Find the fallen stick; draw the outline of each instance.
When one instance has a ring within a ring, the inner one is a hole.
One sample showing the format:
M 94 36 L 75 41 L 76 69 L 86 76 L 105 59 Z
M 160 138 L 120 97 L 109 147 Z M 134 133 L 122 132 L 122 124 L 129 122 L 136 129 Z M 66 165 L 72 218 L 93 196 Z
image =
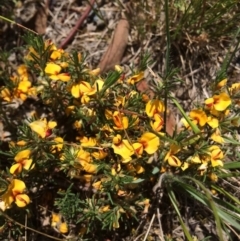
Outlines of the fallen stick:
M 88 16 L 92 9 L 95 2 L 95 0 L 92 0 L 81 17 L 78 20 L 75 26 L 73 27 L 71 31 L 66 38 L 66 40 L 65 38 L 61 44 L 60 44 L 59 48 L 64 49 L 68 43 L 72 40 L 78 30 L 84 21 Z

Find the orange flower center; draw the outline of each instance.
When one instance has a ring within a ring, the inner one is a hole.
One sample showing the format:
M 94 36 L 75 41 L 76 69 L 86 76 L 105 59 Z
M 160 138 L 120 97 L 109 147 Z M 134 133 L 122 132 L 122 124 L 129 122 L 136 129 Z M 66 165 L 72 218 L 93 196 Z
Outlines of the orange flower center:
M 218 151 L 214 157 L 213 155 L 213 159 L 218 159 L 221 153 L 221 151 Z
M 13 193 L 12 194 L 15 199 L 16 199 L 19 194 L 20 194 L 22 193 L 16 190 L 11 192 Z
M 117 127 L 122 128 L 123 127 L 121 119 L 120 120 L 119 116 L 115 116 L 114 119 L 115 117 L 115 123 Z
M 146 141 L 141 140 L 140 142 L 142 145 L 144 149 L 148 146 L 148 142 Z
M 52 130 L 50 129 L 49 128 L 46 132 L 46 137 L 50 136 L 52 134 Z
M 135 154 L 136 152 L 139 156 L 140 155 L 142 147 L 141 146 L 135 149 Z
M 17 199 L 22 202 L 26 204 L 25 205 L 29 204 L 20 196 L 22 195 L 17 195 L 16 198 Z

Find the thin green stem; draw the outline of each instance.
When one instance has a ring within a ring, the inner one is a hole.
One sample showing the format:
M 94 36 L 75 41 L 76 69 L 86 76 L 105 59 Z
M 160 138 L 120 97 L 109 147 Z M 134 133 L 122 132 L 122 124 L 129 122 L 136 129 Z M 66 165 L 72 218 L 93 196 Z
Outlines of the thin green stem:
M 24 29 L 37 35 L 40 35 L 38 33 L 20 24 L 15 22 L 15 21 L 12 20 L 4 17 L 1 15 L 0 14 L 0 19 L 4 20 L 5 21 L 13 24 L 18 26 L 19 27 Z
M 200 130 L 190 119 L 182 108 L 181 106 L 175 98 L 171 98 L 174 103 L 177 107 L 178 109 L 186 120 L 191 127 L 193 131 L 195 134 L 199 134 L 201 132 Z
M 169 12 L 168 5 L 168 0 L 165 0 L 165 7 L 164 5 L 166 20 L 165 19 L 166 25 L 166 31 L 167 43 L 166 56 L 165 77 L 164 75 L 165 87 L 164 100 L 164 104 L 166 109 L 164 113 L 164 132 L 166 133 L 167 114 L 168 96 L 168 84 L 169 66 L 169 61 L 170 43 L 170 39 L 169 22 L 169 17 L 168 10 Z

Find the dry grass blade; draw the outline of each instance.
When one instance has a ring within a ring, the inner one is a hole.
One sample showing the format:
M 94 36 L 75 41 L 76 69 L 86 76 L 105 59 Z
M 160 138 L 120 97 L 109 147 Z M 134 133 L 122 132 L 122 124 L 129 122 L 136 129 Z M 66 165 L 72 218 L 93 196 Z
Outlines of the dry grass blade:
M 26 230 L 28 230 L 36 233 L 49 238 L 53 240 L 63 241 L 66 239 L 62 239 L 46 234 L 35 229 L 31 228 L 27 226 L 26 227 L 26 223 L 24 224 L 22 224 L 16 221 L 10 217 L 2 211 L 1 210 L 0 208 L 0 214 L 5 217 L 5 218 L 11 222 L 16 223 L 14 224 L 21 226 L 19 227 L 23 227 Z
M 72 39 L 83 22 L 87 17 L 89 14 L 91 10 L 93 5 L 95 2 L 95 0 L 92 0 L 89 4 L 84 13 L 78 20 L 76 24 L 67 37 L 60 45 L 60 48 L 65 48 L 66 46 Z

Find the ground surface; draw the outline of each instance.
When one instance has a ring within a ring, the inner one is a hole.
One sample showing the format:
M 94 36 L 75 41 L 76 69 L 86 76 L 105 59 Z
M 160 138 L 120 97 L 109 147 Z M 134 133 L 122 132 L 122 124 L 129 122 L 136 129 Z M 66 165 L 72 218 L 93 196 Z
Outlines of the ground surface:
M 92 11 L 88 11 L 88 1 L 58 1 L 37 1 L 36 2 L 28 1 L 18 2 L 17 7 L 9 8 L 3 8 L 7 17 L 6 10 L 10 14 L 12 9 L 14 9 L 14 17 L 17 22 L 43 35 L 45 39 L 50 39 L 58 46 L 70 51 L 75 50 L 84 53 L 88 53 L 87 60 L 90 67 L 95 68 L 99 66 L 105 71 L 111 68 L 115 64 L 122 64 L 125 68 L 127 74 L 129 70 L 128 66 L 138 64 L 144 52 L 149 52 L 154 61 L 150 68 L 156 74 L 164 75 L 165 67 L 166 43 L 164 4 L 160 1 L 149 1 L 146 3 L 139 1 L 92 1 L 94 7 Z M 214 37 L 212 26 L 206 33 L 203 29 L 197 33 L 193 31 L 195 27 L 190 25 L 181 31 L 175 39 L 173 37 L 170 55 L 170 59 L 172 66 L 179 69 L 177 76 L 182 81 L 174 93 L 181 102 L 185 108 L 189 108 L 193 102 L 200 101 L 208 96 L 206 88 L 214 79 L 221 66 L 226 55 L 229 50 L 234 51 L 233 30 L 231 28 L 231 36 L 223 35 Z M 1 46 L 5 49 L 9 50 L 13 47 L 19 47 L 23 44 L 21 37 L 25 31 L 20 28 L 1 21 L 1 31 L 4 37 L 1 41 Z M 238 78 L 239 74 L 238 59 L 236 54 L 229 69 L 230 77 Z M 179 16 L 170 9 L 170 30 L 171 32 L 176 30 Z M 145 75 L 149 81 L 154 78 L 152 72 L 146 71 Z M 17 60 L 16 52 L 11 56 L 13 60 Z M 236 16 L 238 8 L 236 3 Z M 237 21 L 235 27 L 237 30 Z M 222 25 L 227 24 L 223 22 Z

